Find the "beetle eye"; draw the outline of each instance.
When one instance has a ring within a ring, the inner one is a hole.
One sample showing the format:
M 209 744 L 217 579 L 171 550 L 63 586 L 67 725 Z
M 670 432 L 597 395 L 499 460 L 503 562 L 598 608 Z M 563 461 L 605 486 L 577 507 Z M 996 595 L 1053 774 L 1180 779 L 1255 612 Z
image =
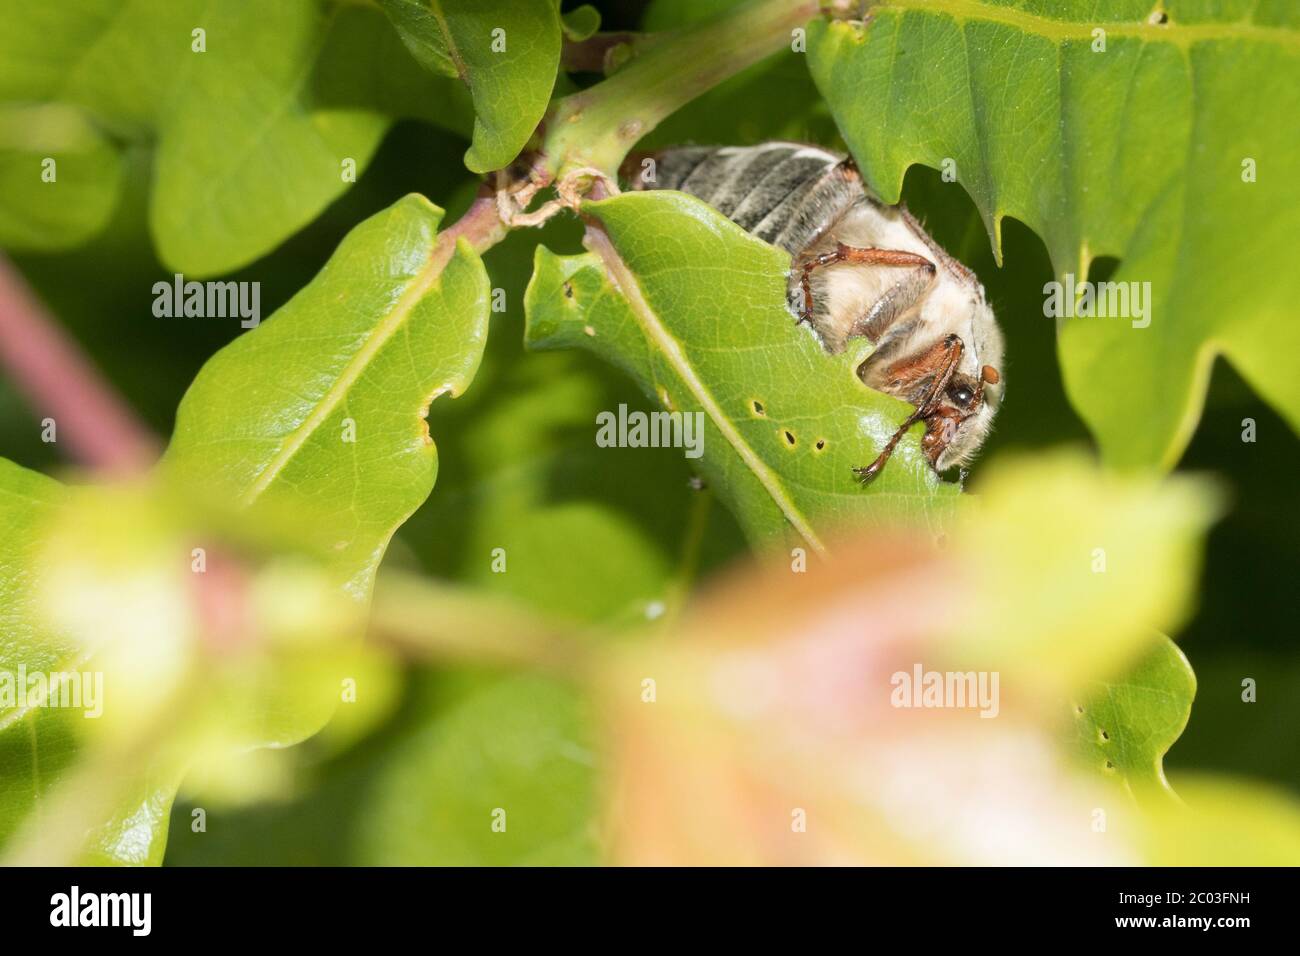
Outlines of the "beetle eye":
M 949 395 L 955 403 L 960 406 L 964 407 L 970 404 L 974 397 L 973 391 L 967 386 L 961 385 L 955 387 L 949 391 Z

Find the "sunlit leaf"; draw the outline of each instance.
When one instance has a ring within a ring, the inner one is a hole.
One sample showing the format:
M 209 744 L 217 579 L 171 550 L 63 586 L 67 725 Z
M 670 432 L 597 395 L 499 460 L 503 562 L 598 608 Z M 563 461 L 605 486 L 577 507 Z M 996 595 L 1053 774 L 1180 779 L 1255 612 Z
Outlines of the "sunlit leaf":
M 487 337 L 488 279 L 478 257 L 463 243 L 444 267 L 431 259 L 442 212 L 421 197 L 411 195 L 354 228 L 316 279 L 277 313 L 215 355 L 202 370 L 182 402 L 164 466 L 181 485 L 202 485 L 250 506 L 277 502 L 318 515 L 334 550 L 333 563 L 353 594 L 364 596 L 390 535 L 427 497 L 437 472 L 437 453 L 424 420 L 430 403 L 441 394 L 459 395 L 473 378 Z
M 1300 162 L 1291 125 L 1274 119 L 1300 113 L 1300 7 L 1265 4 L 1251 18 L 1243 7 L 1174 0 L 1160 5 L 1166 19 L 1155 22 L 1151 0 L 1066 0 L 1043 9 L 1008 0 L 885 0 L 872 4 L 868 24 L 815 22 L 810 28 L 808 64 L 868 182 L 883 199 L 896 202 L 908 164 L 948 168 L 976 201 L 996 248 L 1003 217 L 1019 218 L 1044 238 L 1058 276 L 1096 277 L 1098 258 L 1117 257 L 1121 265 L 1110 280 L 1149 290 L 1144 316 L 1131 304 L 1125 317 L 1060 319 L 1060 359 L 1071 399 L 1099 440 L 1106 458 L 1117 465 L 1171 466 L 1180 457 L 1199 418 L 1212 360 L 1221 353 L 1292 425 L 1300 429 L 1300 391 L 1288 357 L 1300 349 L 1300 328 L 1292 319 L 1300 281 L 1288 258 L 1299 204 Z

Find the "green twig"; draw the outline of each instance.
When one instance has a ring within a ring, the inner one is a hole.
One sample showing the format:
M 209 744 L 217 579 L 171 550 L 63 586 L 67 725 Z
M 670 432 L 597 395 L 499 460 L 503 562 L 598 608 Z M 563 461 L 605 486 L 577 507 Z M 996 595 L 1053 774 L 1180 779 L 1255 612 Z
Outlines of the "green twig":
M 594 167 L 612 176 L 633 145 L 675 111 L 742 70 L 791 43 L 792 32 L 818 13 L 821 0 L 753 0 L 715 19 L 666 35 L 661 42 L 654 42 L 608 79 L 554 103 L 544 124 L 543 154 L 551 179 L 577 168 Z

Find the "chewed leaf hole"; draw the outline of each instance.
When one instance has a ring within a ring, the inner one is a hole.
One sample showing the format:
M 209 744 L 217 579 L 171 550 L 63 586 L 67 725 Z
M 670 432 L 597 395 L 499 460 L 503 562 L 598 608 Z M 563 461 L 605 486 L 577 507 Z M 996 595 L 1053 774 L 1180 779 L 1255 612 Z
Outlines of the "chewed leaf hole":
M 793 447 L 796 445 L 796 438 L 793 432 L 786 430 L 782 430 L 781 435 L 788 447 Z
M 825 449 L 826 445 L 826 441 L 824 438 L 820 438 L 815 442 L 815 447 L 816 451 L 821 451 Z
M 1115 770 L 1115 765 L 1110 760 L 1106 760 L 1104 765 L 1106 770 L 1111 771 Z
M 574 299 L 574 290 L 572 284 L 567 281 L 563 283 L 564 296 L 568 299 Z
M 755 399 L 751 401 L 751 406 L 754 414 L 761 417 L 766 415 L 765 407 L 761 401 Z
M 1110 739 L 1110 735 L 1107 731 L 1103 729 L 1098 730 L 1100 740 L 1107 743 Z

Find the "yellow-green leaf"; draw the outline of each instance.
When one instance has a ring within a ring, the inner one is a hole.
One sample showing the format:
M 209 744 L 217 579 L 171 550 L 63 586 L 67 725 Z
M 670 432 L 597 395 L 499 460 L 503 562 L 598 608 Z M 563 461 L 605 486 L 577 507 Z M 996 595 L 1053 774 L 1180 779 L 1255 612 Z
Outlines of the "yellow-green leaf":
M 390 535 L 427 497 L 437 473 L 437 453 L 424 420 L 429 404 L 441 394 L 459 395 L 473 378 L 487 338 L 488 278 L 477 255 L 462 241 L 444 267 L 433 255 L 442 211 L 420 196 L 411 195 L 353 228 L 320 274 L 277 313 L 218 353 L 205 365 L 182 401 L 164 466 L 181 485 L 201 485 L 249 506 L 285 507 L 319 516 L 340 576 L 356 596 L 365 595 Z

